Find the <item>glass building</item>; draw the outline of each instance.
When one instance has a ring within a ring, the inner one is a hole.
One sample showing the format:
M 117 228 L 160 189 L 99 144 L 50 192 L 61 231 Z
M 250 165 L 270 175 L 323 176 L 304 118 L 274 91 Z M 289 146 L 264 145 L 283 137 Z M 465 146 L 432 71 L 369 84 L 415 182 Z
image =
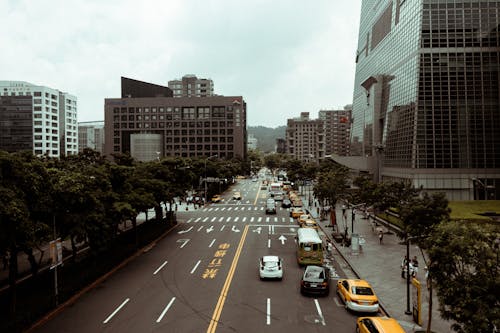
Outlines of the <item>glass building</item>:
M 430 192 L 437 191 L 446 193 L 449 200 L 500 199 L 500 31 L 500 0 L 363 0 L 356 60 L 356 72 L 353 101 L 353 127 L 351 143 L 351 155 L 363 156 L 376 180 L 407 181 Z

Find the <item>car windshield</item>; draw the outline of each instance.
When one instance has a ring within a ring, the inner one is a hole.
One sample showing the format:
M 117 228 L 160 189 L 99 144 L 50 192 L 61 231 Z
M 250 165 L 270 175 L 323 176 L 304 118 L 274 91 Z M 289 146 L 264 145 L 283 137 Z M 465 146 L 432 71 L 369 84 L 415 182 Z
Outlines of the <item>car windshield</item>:
M 324 270 L 321 268 L 314 268 L 310 266 L 309 266 L 304 275 L 304 280 L 316 282 L 319 282 L 324 280 L 325 276 Z
M 278 266 L 278 262 L 276 261 L 267 261 L 263 263 L 266 268 L 274 268 Z
M 373 295 L 373 292 L 371 288 L 367 287 L 359 287 L 353 286 L 355 287 L 352 287 L 353 294 L 360 295 Z

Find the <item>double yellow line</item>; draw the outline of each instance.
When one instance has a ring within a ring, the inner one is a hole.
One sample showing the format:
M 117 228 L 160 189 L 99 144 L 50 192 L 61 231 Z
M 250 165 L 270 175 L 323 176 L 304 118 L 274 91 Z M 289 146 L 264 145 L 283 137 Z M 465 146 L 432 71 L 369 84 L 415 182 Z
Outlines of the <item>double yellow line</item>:
M 250 226 L 246 225 L 243 232 L 237 249 L 234 257 L 228 274 L 226 280 L 222 289 L 216 306 L 209 326 L 206 333 L 211 333 L 215 332 L 227 295 L 231 282 L 235 272 L 236 268 L 246 237 L 249 227 Z

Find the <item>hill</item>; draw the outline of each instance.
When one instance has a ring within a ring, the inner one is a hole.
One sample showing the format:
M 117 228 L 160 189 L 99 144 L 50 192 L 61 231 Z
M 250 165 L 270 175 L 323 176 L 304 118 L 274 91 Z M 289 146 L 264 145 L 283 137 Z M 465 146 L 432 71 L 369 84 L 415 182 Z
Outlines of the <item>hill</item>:
M 285 138 L 286 126 L 280 126 L 276 128 L 272 128 L 261 126 L 254 126 L 256 127 L 249 126 L 247 129 L 247 133 L 253 135 L 258 141 L 257 145 L 257 149 L 262 152 L 275 152 L 276 140 L 278 138 Z

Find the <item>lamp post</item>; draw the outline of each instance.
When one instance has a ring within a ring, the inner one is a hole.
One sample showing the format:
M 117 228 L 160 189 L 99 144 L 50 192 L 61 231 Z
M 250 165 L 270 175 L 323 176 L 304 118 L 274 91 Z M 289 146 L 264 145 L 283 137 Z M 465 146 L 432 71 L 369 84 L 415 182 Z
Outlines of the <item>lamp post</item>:
M 406 241 L 406 256 L 407 260 L 406 261 L 406 270 L 407 298 L 407 307 L 405 313 L 407 315 L 411 315 L 412 313 L 410 309 L 410 269 L 409 265 L 410 261 L 410 250 L 409 252 L 410 246 L 410 241 L 413 237 L 408 237 L 406 233 L 405 235 Z
M 205 188 L 205 205 L 207 202 L 207 163 L 208 159 L 219 156 L 217 154 L 210 156 L 206 158 L 205 159 L 204 168 L 205 180 L 204 178 Z

